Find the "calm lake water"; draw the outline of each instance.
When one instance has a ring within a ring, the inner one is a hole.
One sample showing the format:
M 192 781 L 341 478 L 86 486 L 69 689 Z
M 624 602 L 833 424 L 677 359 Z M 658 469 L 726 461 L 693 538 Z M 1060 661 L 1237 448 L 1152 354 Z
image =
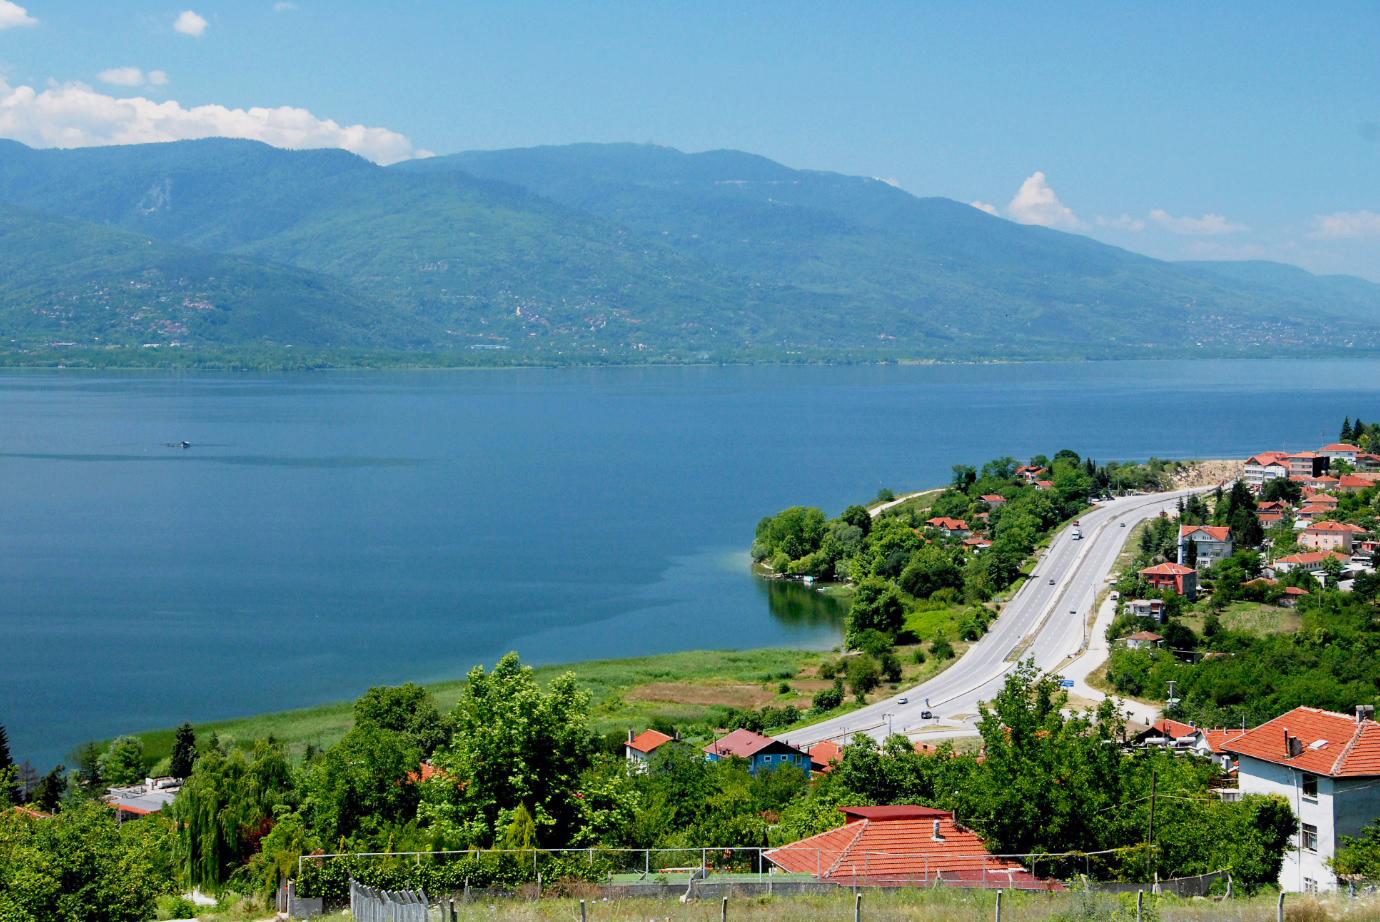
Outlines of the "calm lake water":
M 1335 439 L 1343 416 L 1380 417 L 1380 361 L 1273 361 L 946 366 L 569 369 L 431 373 L 222 375 L 0 372 L 0 633 L 8 647 L 0 671 L 0 722 L 8 727 L 14 757 L 46 766 L 88 738 L 355 697 L 370 685 L 457 677 L 514 649 L 533 664 L 703 648 L 828 647 L 838 642 L 837 620 L 800 587 L 771 588 L 749 576 L 747 553 L 756 520 L 791 504 L 818 505 L 831 515 L 888 487 L 899 492 L 944 483 L 952 465 L 1072 449 L 1097 459 L 1243 457 L 1258 450 L 1315 448 Z

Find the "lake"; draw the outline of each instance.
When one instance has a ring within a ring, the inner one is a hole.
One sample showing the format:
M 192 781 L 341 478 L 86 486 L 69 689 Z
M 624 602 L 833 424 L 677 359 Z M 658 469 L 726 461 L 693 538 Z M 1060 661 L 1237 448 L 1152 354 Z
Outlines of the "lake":
M 1374 419 L 1380 407 L 1380 361 L 1236 361 L 934 366 L 799 366 L 502 370 L 408 373 L 182 374 L 178 373 L 0 372 L 0 632 L 8 648 L 0 674 L 0 715 L 15 755 L 45 767 L 88 738 L 356 697 L 370 685 L 452 678 L 514 649 L 534 664 L 691 649 L 784 646 L 825 649 L 839 642 L 838 614 L 801 587 L 772 589 L 749 575 L 747 552 L 756 520 L 793 504 L 818 505 L 831 515 L 888 487 L 898 492 L 945 483 L 953 464 L 1071 449 L 1096 459 L 1243 457 L 1264 449 L 1309 450 L 1335 440 L 1343 416 Z

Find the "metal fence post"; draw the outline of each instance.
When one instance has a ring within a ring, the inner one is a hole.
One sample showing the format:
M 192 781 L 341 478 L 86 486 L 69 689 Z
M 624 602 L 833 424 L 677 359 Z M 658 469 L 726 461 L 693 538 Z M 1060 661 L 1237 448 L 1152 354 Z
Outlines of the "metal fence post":
M 1137 922 L 1142 922 L 1143 918 L 1143 899 L 1144 893 L 1143 889 L 1137 891 L 1136 914 Z
M 722 900 L 721 909 L 721 922 L 727 922 L 727 915 L 728 899 L 725 895 Z
M 999 888 L 996 892 L 995 922 L 1002 922 L 1002 905 L 1003 891 Z
M 1282 890 L 1279 894 L 1277 908 L 1277 922 L 1284 922 L 1284 904 L 1285 894 Z
M 586 902 L 584 899 L 580 899 L 580 916 L 581 922 L 586 922 Z
M 861 910 L 862 894 L 857 892 L 855 899 L 855 907 L 854 922 L 861 922 Z

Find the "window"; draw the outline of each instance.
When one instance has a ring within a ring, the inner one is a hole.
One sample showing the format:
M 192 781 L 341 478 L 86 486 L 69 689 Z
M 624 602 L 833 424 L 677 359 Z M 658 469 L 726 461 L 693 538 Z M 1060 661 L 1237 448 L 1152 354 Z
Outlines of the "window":
M 1301 823 L 1300 843 L 1301 847 L 1304 851 L 1316 852 L 1318 843 L 1317 832 L 1317 828 L 1314 824 Z
M 1318 796 L 1318 776 L 1308 773 L 1302 773 L 1302 797 L 1316 800 Z
M 1310 893 L 1314 893 L 1318 892 L 1318 888 L 1317 881 L 1311 878 L 1304 878 L 1303 883 L 1305 892 Z

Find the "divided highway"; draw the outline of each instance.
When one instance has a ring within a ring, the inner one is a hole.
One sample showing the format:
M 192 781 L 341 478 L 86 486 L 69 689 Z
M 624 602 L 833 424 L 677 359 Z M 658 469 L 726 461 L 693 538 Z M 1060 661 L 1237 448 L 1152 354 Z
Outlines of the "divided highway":
M 1126 497 L 1102 503 L 1082 515 L 1079 526 L 1069 526 L 1058 534 L 1018 593 L 1005 605 L 989 632 L 943 673 L 919 686 L 852 712 L 791 733 L 787 738 L 792 745 L 807 746 L 827 738 L 843 744 L 860 732 L 881 740 L 892 732 L 914 737 L 918 735 L 953 736 L 972 734 L 979 701 L 992 699 L 1015 664 L 1032 656 L 1041 671 L 1055 670 L 1086 646 L 1090 611 L 1133 525 L 1167 511 L 1172 513 L 1179 499 L 1199 490 L 1190 490 Z M 927 710 L 936 716 L 925 720 L 921 714 Z

